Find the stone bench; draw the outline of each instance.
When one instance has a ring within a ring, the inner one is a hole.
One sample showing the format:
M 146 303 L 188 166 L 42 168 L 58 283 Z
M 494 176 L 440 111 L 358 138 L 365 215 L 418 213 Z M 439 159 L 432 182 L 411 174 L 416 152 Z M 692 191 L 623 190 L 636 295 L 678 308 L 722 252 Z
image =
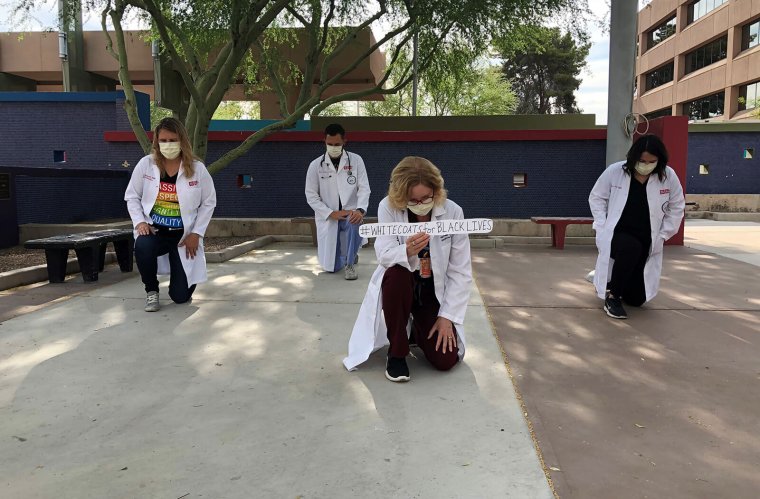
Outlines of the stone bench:
M 67 259 L 69 250 L 75 251 L 84 282 L 98 281 L 98 273 L 104 269 L 106 247 L 109 242 L 113 244 L 121 272 L 131 272 L 133 268 L 134 240 L 132 229 L 110 229 L 108 230 L 95 231 L 66 235 L 62 235 L 26 241 L 24 247 L 30 249 L 45 249 L 49 283 L 59 283 L 65 281 Z

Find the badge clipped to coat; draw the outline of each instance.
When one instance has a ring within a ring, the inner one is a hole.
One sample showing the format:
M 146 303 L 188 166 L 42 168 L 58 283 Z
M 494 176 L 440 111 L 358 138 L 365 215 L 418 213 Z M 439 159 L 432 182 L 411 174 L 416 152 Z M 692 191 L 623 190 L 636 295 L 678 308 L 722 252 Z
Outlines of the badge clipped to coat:
M 344 170 L 347 170 L 347 176 L 346 180 L 349 185 L 355 185 L 357 181 L 356 177 L 353 173 L 351 164 L 350 163 L 350 156 L 348 156 L 348 164 L 343 167 Z

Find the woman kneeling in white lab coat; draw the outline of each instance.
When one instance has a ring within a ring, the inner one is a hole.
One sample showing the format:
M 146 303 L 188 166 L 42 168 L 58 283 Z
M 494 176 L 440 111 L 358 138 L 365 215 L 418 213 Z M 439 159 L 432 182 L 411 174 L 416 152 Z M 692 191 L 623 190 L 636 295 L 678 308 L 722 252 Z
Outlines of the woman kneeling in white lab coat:
M 431 237 L 423 232 L 409 236 L 382 236 L 375 241 L 375 249 L 379 265 L 372 277 L 349 341 L 349 352 L 343 363 L 349 371 L 366 360 L 371 353 L 389 344 L 385 376 L 393 382 L 410 380 L 409 370 L 405 359 L 410 350 L 410 343 L 417 343 L 432 366 L 443 371 L 451 369 L 464 355 L 465 343 L 463 323 L 471 288 L 472 276 L 468 234 L 445 235 Z M 419 222 L 465 218 L 461 207 L 447 199 L 440 170 L 428 160 L 420 157 L 406 157 L 393 169 L 388 194 L 380 203 L 378 210 L 378 223 Z M 413 318 L 410 338 L 408 329 L 410 314 Z
M 621 302 L 637 307 L 654 298 L 657 293 L 662 266 L 663 243 L 678 232 L 685 209 L 683 190 L 675 171 L 667 165 L 668 153 L 662 141 L 654 135 L 645 135 L 636 140 L 628 152 L 626 160 L 612 164 L 603 172 L 590 193 L 589 202 L 594 221 L 593 226 L 596 232 L 596 242 L 599 252 L 594 275 L 594 283 L 599 297 L 605 299 L 603 308 L 609 317 L 626 320 L 627 314 Z
M 175 303 L 184 303 L 190 300 L 197 284 L 206 280 L 206 265 L 202 240 L 213 213 L 216 203 L 215 189 L 211 176 L 202 163 L 194 158 L 188 135 L 182 123 L 173 118 L 165 118 L 158 123 L 153 135 L 152 154 L 142 158 L 135 167 L 125 194 L 128 210 L 133 223 L 135 236 L 135 259 L 147 294 L 145 312 L 154 312 L 160 310 L 158 274 L 170 274 L 169 295 Z

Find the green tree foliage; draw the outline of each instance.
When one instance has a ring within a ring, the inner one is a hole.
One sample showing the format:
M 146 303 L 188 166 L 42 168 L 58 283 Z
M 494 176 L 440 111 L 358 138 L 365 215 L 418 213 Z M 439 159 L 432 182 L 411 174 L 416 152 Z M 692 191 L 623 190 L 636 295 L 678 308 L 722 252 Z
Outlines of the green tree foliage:
M 232 120 L 255 119 L 259 119 L 260 115 L 260 107 L 258 102 L 254 101 L 247 101 L 243 102 L 237 101 L 223 101 L 216 110 L 212 118 L 214 120 Z
M 498 67 L 488 67 L 478 55 L 459 49 L 444 53 L 420 75 L 418 93 L 418 115 L 425 116 L 503 115 L 514 113 L 517 101 L 508 81 L 504 78 Z M 386 96 L 385 101 L 363 103 L 363 114 L 370 116 L 412 116 L 412 87 L 408 85 L 395 94 Z M 405 52 L 399 57 L 406 61 L 410 56 Z M 388 79 L 393 83 L 399 77 L 394 74 Z
M 150 101 L 150 115 L 151 129 L 155 129 L 155 128 L 160 120 L 167 117 L 171 117 L 173 114 L 171 110 L 166 108 L 161 107 L 156 105 L 154 101 Z
M 427 74 L 423 75 L 420 82 L 418 96 L 418 116 L 465 116 L 513 114 L 517 103 L 516 97 L 498 67 L 487 67 L 479 69 L 473 68 L 471 72 L 458 78 L 452 78 L 429 86 Z M 363 114 L 370 116 L 412 116 L 412 89 L 409 85 L 397 93 L 386 97 L 385 101 L 375 102 L 364 102 L 363 107 Z
M 518 100 L 516 113 L 523 114 L 581 113 L 576 104 L 575 93 L 581 84 L 580 73 L 585 66 L 591 44 L 584 41 L 578 42 L 568 33 L 563 35 L 559 29 L 540 26 L 529 26 L 522 29 L 521 43 L 514 43 L 514 38 L 508 41 L 497 41 L 496 46 L 503 59 L 503 74 L 511 83 Z
M 452 115 L 469 115 L 473 116 L 484 115 L 498 115 L 513 114 L 517 106 L 517 99 L 509 83 L 497 67 L 488 67 L 475 74 L 475 78 L 467 85 L 463 86 L 457 100 L 452 105 Z
M 419 39 L 419 70 L 424 72 L 434 64 L 443 64 L 451 59 L 440 54 L 483 53 L 495 37 L 505 39 L 521 25 L 587 7 L 586 0 L 490 0 L 486 2 L 452 0 L 82 0 L 87 12 L 98 12 L 107 38 L 107 49 L 119 64 L 119 80 L 126 93 L 126 109 L 133 129 L 143 149 L 149 151 L 150 144 L 137 116 L 124 31 L 125 21 L 137 19 L 151 28 L 148 38 L 160 41 L 161 56 L 177 74 L 189 99 L 189 107 L 180 110 L 197 156 L 204 159 L 207 151 L 209 122 L 233 84 L 243 84 L 249 93 L 271 92 L 278 96 L 281 119 L 259 130 L 209 165 L 210 172 L 217 172 L 244 154 L 256 143 L 269 134 L 292 127 L 307 114 L 317 115 L 334 103 L 359 100 L 370 94 L 393 95 L 408 85 L 412 78 L 411 62 L 398 56 L 410 47 L 414 33 Z M 378 51 L 386 52 L 389 61 L 385 72 L 365 88 L 345 90 L 335 86 Z M 15 13 L 21 15 L 34 9 L 37 0 L 13 0 Z M 389 84 L 390 74 L 396 74 L 398 78 Z M 372 30 L 374 38 L 366 36 Z
M 336 117 L 345 116 L 349 114 L 347 110 L 344 102 L 336 102 L 321 110 L 318 116 L 329 117 Z

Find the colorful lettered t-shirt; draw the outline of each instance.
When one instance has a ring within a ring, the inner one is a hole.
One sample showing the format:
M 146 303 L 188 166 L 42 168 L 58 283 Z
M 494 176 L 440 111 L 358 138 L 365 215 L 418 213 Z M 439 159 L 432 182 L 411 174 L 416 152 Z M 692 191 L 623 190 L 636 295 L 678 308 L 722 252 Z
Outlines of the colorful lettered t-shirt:
M 183 223 L 181 218 L 180 207 L 176 189 L 177 174 L 171 177 L 165 176 L 160 179 L 159 192 L 155 203 L 151 211 L 151 218 L 154 226 L 172 228 L 183 228 Z

